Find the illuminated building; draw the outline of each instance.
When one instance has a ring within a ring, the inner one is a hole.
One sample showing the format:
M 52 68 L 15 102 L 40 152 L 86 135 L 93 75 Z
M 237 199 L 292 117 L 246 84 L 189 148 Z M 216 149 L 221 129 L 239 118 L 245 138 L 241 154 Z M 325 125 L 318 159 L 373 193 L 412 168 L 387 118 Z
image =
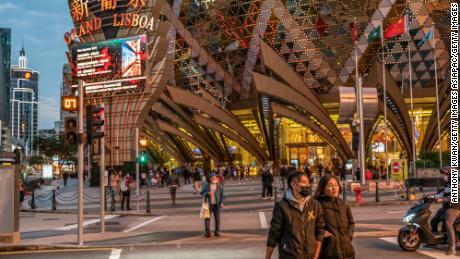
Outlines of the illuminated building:
M 9 74 L 10 69 L 11 59 L 11 29 L 7 28 L 0 28 L 0 120 L 7 124 L 9 121 L 9 111 L 10 73 Z
M 434 76 L 434 59 L 431 41 L 417 46 L 435 22 L 436 49 L 443 142 L 447 144 L 449 121 L 444 119 L 449 110 L 447 104 L 449 45 L 449 5 L 438 1 L 395 1 L 391 0 L 346 2 L 337 0 L 327 1 L 282 1 L 276 0 L 212 1 L 173 0 L 163 5 L 161 1 L 147 1 L 147 6 L 139 9 L 128 5 L 128 1 L 121 1 L 115 10 L 103 10 L 97 1 L 89 1 L 87 8 L 93 15 L 83 13 L 75 17 L 75 10 L 70 10 L 74 20 L 74 27 L 65 34 L 65 40 L 78 57 L 77 49 L 96 47 L 100 52 L 108 40 L 133 38 L 137 35 L 146 35 L 146 85 L 122 92 L 113 91 L 91 92 L 109 87 L 91 85 L 87 102 L 106 103 L 109 120 L 107 145 L 112 150 L 110 164 L 119 165 L 126 161 L 133 161 L 133 128 L 139 127 L 142 135 L 148 139 L 150 155 L 153 160 L 164 162 L 163 153 L 167 153 L 178 162 L 212 161 L 216 163 L 230 162 L 246 164 L 260 164 L 267 161 L 294 163 L 300 167 L 307 163 L 335 163 L 356 158 L 356 152 L 352 150 L 353 114 L 349 112 L 343 121 L 341 113 L 345 105 L 339 93 L 339 87 L 353 88 L 355 84 L 355 50 L 357 50 L 359 75 L 363 78 L 364 87 L 373 90 L 375 102 L 371 109 L 365 109 L 365 135 L 368 164 L 382 159 L 382 123 L 384 106 L 388 113 L 389 159 L 411 159 L 415 151 L 411 144 L 414 134 L 416 139 L 416 150 L 432 150 L 437 148 Z M 409 15 L 409 33 L 384 41 L 385 66 L 382 66 L 380 41 L 368 43 L 367 36 L 382 22 L 387 26 L 405 14 Z M 412 48 L 412 81 L 414 92 L 414 116 L 411 118 L 409 90 L 408 43 Z M 352 41 L 352 25 L 355 16 L 358 40 L 355 46 Z M 134 17 L 132 13 L 137 13 L 136 28 L 125 19 Z M 387 99 L 383 94 L 383 77 L 386 81 Z M 416 131 L 412 133 L 412 118 L 415 122 Z M 111 77 L 92 80 L 110 81 Z
M 18 60 L 18 65 L 13 65 L 11 68 L 11 96 L 10 101 L 11 123 L 11 133 L 13 146 L 20 146 L 24 151 L 27 157 L 35 151 L 33 147 L 34 140 L 38 135 L 38 88 L 39 72 L 29 68 L 24 48 L 22 48 Z
M 71 95 L 71 87 L 69 84 L 71 81 L 71 69 L 69 64 L 65 63 L 62 68 L 62 82 L 60 87 L 60 91 L 61 97 Z M 75 117 L 76 119 L 77 115 L 74 113 L 70 113 L 61 109 L 60 110 L 60 119 L 59 132 L 64 132 L 64 126 L 65 118 L 70 117 Z

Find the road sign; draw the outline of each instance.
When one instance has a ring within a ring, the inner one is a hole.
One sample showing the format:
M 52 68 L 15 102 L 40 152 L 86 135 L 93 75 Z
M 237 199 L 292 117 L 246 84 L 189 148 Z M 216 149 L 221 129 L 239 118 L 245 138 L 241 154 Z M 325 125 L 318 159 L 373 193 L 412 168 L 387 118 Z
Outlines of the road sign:
M 400 167 L 399 162 L 394 162 L 393 165 L 393 173 L 395 173 L 395 174 L 399 173 L 399 171 Z

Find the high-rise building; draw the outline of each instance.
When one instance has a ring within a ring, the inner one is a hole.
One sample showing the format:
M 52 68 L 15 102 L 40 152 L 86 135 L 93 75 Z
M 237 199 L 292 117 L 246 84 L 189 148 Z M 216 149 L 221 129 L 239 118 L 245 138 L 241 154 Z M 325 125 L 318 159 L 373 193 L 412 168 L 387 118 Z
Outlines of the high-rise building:
M 10 83 L 10 76 L 11 54 L 11 29 L 7 28 L 0 28 L 0 120 L 5 124 L 2 126 L 6 127 L 9 122 L 9 113 Z
M 32 154 L 34 150 L 33 145 L 35 139 L 38 135 L 38 92 L 39 72 L 32 69 L 28 68 L 27 59 L 24 48 L 21 48 L 18 64 L 11 67 L 11 93 L 10 97 L 11 127 L 11 133 L 13 145 L 15 147 L 19 146 L 24 149 L 25 155 L 28 156 Z
M 62 68 L 62 75 L 63 77 L 61 85 L 61 97 L 63 96 L 67 96 L 72 94 L 71 85 L 70 87 L 71 77 L 71 68 L 69 64 L 65 63 Z M 75 113 L 73 114 L 68 112 L 61 109 L 60 112 L 60 132 L 64 132 L 65 118 L 67 117 L 74 116 L 76 119 L 77 115 Z
M 0 121 L 0 154 L 3 152 L 10 152 L 12 151 L 11 144 L 11 135 L 10 130 L 7 126 L 7 123 L 1 120 Z

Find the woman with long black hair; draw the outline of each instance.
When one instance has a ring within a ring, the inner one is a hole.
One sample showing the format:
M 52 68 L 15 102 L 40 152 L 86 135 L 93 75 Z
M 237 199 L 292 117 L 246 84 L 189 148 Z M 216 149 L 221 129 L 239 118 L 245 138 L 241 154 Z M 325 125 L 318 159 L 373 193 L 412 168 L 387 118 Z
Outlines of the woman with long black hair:
M 350 207 L 346 202 L 339 198 L 342 189 L 340 182 L 336 176 L 330 174 L 322 177 L 317 187 L 315 197 L 320 203 L 322 208 L 325 224 L 325 233 L 320 255 L 321 259 L 331 258 L 338 259 L 350 259 L 355 258 L 355 253 L 352 245 L 352 241 L 354 230 L 354 223 Z

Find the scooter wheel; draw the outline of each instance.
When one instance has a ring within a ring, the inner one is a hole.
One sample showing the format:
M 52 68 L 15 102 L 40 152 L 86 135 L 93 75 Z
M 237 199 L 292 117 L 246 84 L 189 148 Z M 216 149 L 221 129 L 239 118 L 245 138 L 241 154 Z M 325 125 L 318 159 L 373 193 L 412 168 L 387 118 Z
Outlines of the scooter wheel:
M 398 243 L 401 249 L 405 251 L 411 252 L 416 251 L 421 244 L 420 236 L 418 230 L 415 234 L 411 234 L 411 231 L 407 229 L 401 229 L 398 234 Z

